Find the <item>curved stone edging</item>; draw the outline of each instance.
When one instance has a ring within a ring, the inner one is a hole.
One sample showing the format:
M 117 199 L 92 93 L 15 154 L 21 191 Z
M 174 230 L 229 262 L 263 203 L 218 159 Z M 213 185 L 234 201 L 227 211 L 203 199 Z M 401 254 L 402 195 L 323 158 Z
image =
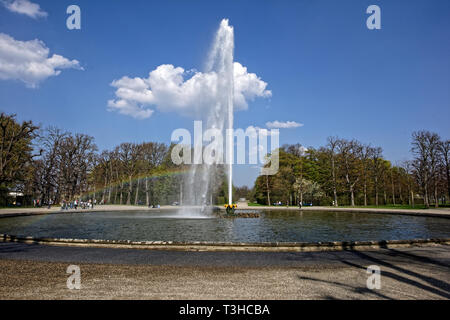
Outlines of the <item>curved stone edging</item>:
M 217 251 L 250 252 L 313 252 L 317 251 L 368 250 L 417 246 L 424 245 L 450 245 L 450 238 L 438 239 L 387 240 L 377 241 L 325 242 L 310 243 L 300 242 L 249 243 L 217 242 L 183 242 L 161 241 L 144 241 L 140 242 L 125 240 L 65 239 L 57 238 L 44 238 L 22 237 L 11 235 L 0 234 L 0 242 L 13 242 L 35 244 L 67 246 L 86 247 L 117 248 L 136 249 L 159 250 L 190 251 L 208 251 L 213 252 Z

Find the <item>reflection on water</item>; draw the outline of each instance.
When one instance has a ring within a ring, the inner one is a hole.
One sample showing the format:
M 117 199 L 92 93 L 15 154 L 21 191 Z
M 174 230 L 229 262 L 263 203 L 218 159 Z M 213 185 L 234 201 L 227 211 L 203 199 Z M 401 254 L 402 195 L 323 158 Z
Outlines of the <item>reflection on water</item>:
M 450 238 L 450 220 L 440 218 L 382 214 L 319 212 L 308 211 L 300 212 L 272 211 L 262 212 L 260 218 L 255 219 L 241 218 L 230 219 L 213 217 L 207 218 L 186 217 L 180 218 L 176 211 L 162 211 L 156 212 L 141 211 L 125 212 L 98 212 L 68 213 L 51 215 L 4 218 L 0 219 L 0 233 L 25 236 L 67 238 L 145 241 L 187 241 L 232 242 L 301 242 L 381 240 L 431 238 Z

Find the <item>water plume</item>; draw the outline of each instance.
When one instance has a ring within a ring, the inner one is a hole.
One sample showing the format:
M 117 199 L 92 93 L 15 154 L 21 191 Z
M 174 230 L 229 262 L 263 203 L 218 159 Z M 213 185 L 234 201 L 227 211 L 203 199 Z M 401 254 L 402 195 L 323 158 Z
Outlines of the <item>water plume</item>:
M 223 19 L 215 36 L 215 38 L 207 59 L 205 72 L 213 74 L 217 77 L 216 86 L 214 93 L 215 97 L 215 104 L 211 106 L 203 121 L 207 129 L 213 128 L 222 132 L 222 136 L 225 137 L 226 128 L 233 129 L 233 123 L 234 61 L 234 32 L 233 27 L 229 25 L 228 19 Z M 185 192 L 182 203 L 192 207 L 183 207 L 184 214 L 198 212 L 201 207 L 200 213 L 206 213 L 208 205 L 212 205 L 212 195 L 215 191 L 221 185 L 221 181 L 217 181 L 217 176 L 219 168 L 217 164 L 208 164 L 196 165 L 194 164 L 184 180 L 184 188 Z M 233 143 L 227 143 L 226 160 L 228 168 L 228 202 L 232 204 L 232 169 Z

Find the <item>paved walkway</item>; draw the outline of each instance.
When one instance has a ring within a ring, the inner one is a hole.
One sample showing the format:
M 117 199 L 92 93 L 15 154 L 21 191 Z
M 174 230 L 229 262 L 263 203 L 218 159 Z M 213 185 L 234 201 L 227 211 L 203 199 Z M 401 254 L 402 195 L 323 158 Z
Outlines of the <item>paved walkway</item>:
M 179 207 L 171 206 L 163 206 L 157 209 L 155 208 L 149 208 L 145 206 L 123 205 L 98 205 L 91 209 L 79 209 L 75 210 L 73 209 L 65 210 L 61 210 L 61 208 L 53 206 L 51 209 L 43 208 L 14 208 L 0 209 L 0 217 L 4 216 L 25 215 L 33 215 L 57 213 L 66 212 L 86 212 L 115 211 L 143 211 L 154 211 L 175 209 Z
M 428 209 L 403 209 L 369 208 L 328 207 L 322 206 L 315 207 L 303 207 L 302 210 L 307 211 L 337 211 L 369 213 L 387 213 L 434 216 L 450 217 L 450 208 L 442 208 L 436 209 L 432 208 Z M 98 205 L 93 209 L 76 210 L 80 212 L 87 211 L 126 211 L 130 210 L 149 211 L 172 210 L 180 208 L 175 206 L 163 206 L 160 208 L 149 208 L 145 206 L 123 205 Z M 43 214 L 63 212 L 75 212 L 75 210 L 61 211 L 60 207 L 52 207 L 51 209 L 43 208 L 22 208 L 0 209 L 0 217 L 5 216 L 39 214 Z M 298 207 L 272 206 L 249 206 L 245 203 L 238 203 L 238 209 L 243 210 L 279 210 L 298 211 Z M 218 208 L 222 208 L 221 206 L 217 206 Z

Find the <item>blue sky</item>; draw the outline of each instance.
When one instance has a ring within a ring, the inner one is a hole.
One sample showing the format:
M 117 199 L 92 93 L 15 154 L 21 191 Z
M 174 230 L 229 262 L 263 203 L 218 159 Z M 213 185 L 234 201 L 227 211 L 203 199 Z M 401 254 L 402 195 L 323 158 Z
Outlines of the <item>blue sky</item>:
M 122 142 L 160 141 L 168 143 L 174 128 L 193 128 L 193 119 L 176 113 L 155 110 L 151 117 L 142 120 L 107 110 L 108 100 L 115 99 L 115 89 L 110 83 L 125 76 L 143 78 L 160 65 L 169 64 L 186 69 L 203 70 L 208 50 L 221 19 L 228 18 L 235 31 L 235 59 L 266 82 L 273 96 L 249 101 L 248 110 L 235 112 L 235 127 L 245 128 L 251 125 L 264 128 L 267 121 L 297 121 L 305 126 L 289 129 L 280 129 L 280 144 L 299 142 L 306 146 L 321 147 L 330 135 L 352 138 L 383 147 L 385 156 L 394 162 L 410 158 L 410 139 L 412 131 L 424 129 L 436 132 L 446 139 L 450 137 L 450 2 L 445 0 L 425 1 L 213 1 L 123 1 L 58 1 L 31 0 L 47 13 L 46 17 L 32 17 L 10 11 L 0 4 L 0 32 L 20 41 L 40 39 L 51 52 L 71 60 L 76 59 L 84 70 L 65 69 L 57 76 L 49 76 L 33 89 L 18 80 L 0 80 L 0 110 L 16 114 L 20 120 L 30 119 L 45 126 L 56 125 L 64 129 L 94 136 L 100 149 L 110 148 Z M 67 30 L 66 25 L 66 7 L 75 3 L 81 8 L 82 30 Z M 365 9 L 373 3 L 381 7 L 381 30 L 367 30 Z M 235 169 L 235 185 L 252 185 L 258 171 L 248 166 Z

